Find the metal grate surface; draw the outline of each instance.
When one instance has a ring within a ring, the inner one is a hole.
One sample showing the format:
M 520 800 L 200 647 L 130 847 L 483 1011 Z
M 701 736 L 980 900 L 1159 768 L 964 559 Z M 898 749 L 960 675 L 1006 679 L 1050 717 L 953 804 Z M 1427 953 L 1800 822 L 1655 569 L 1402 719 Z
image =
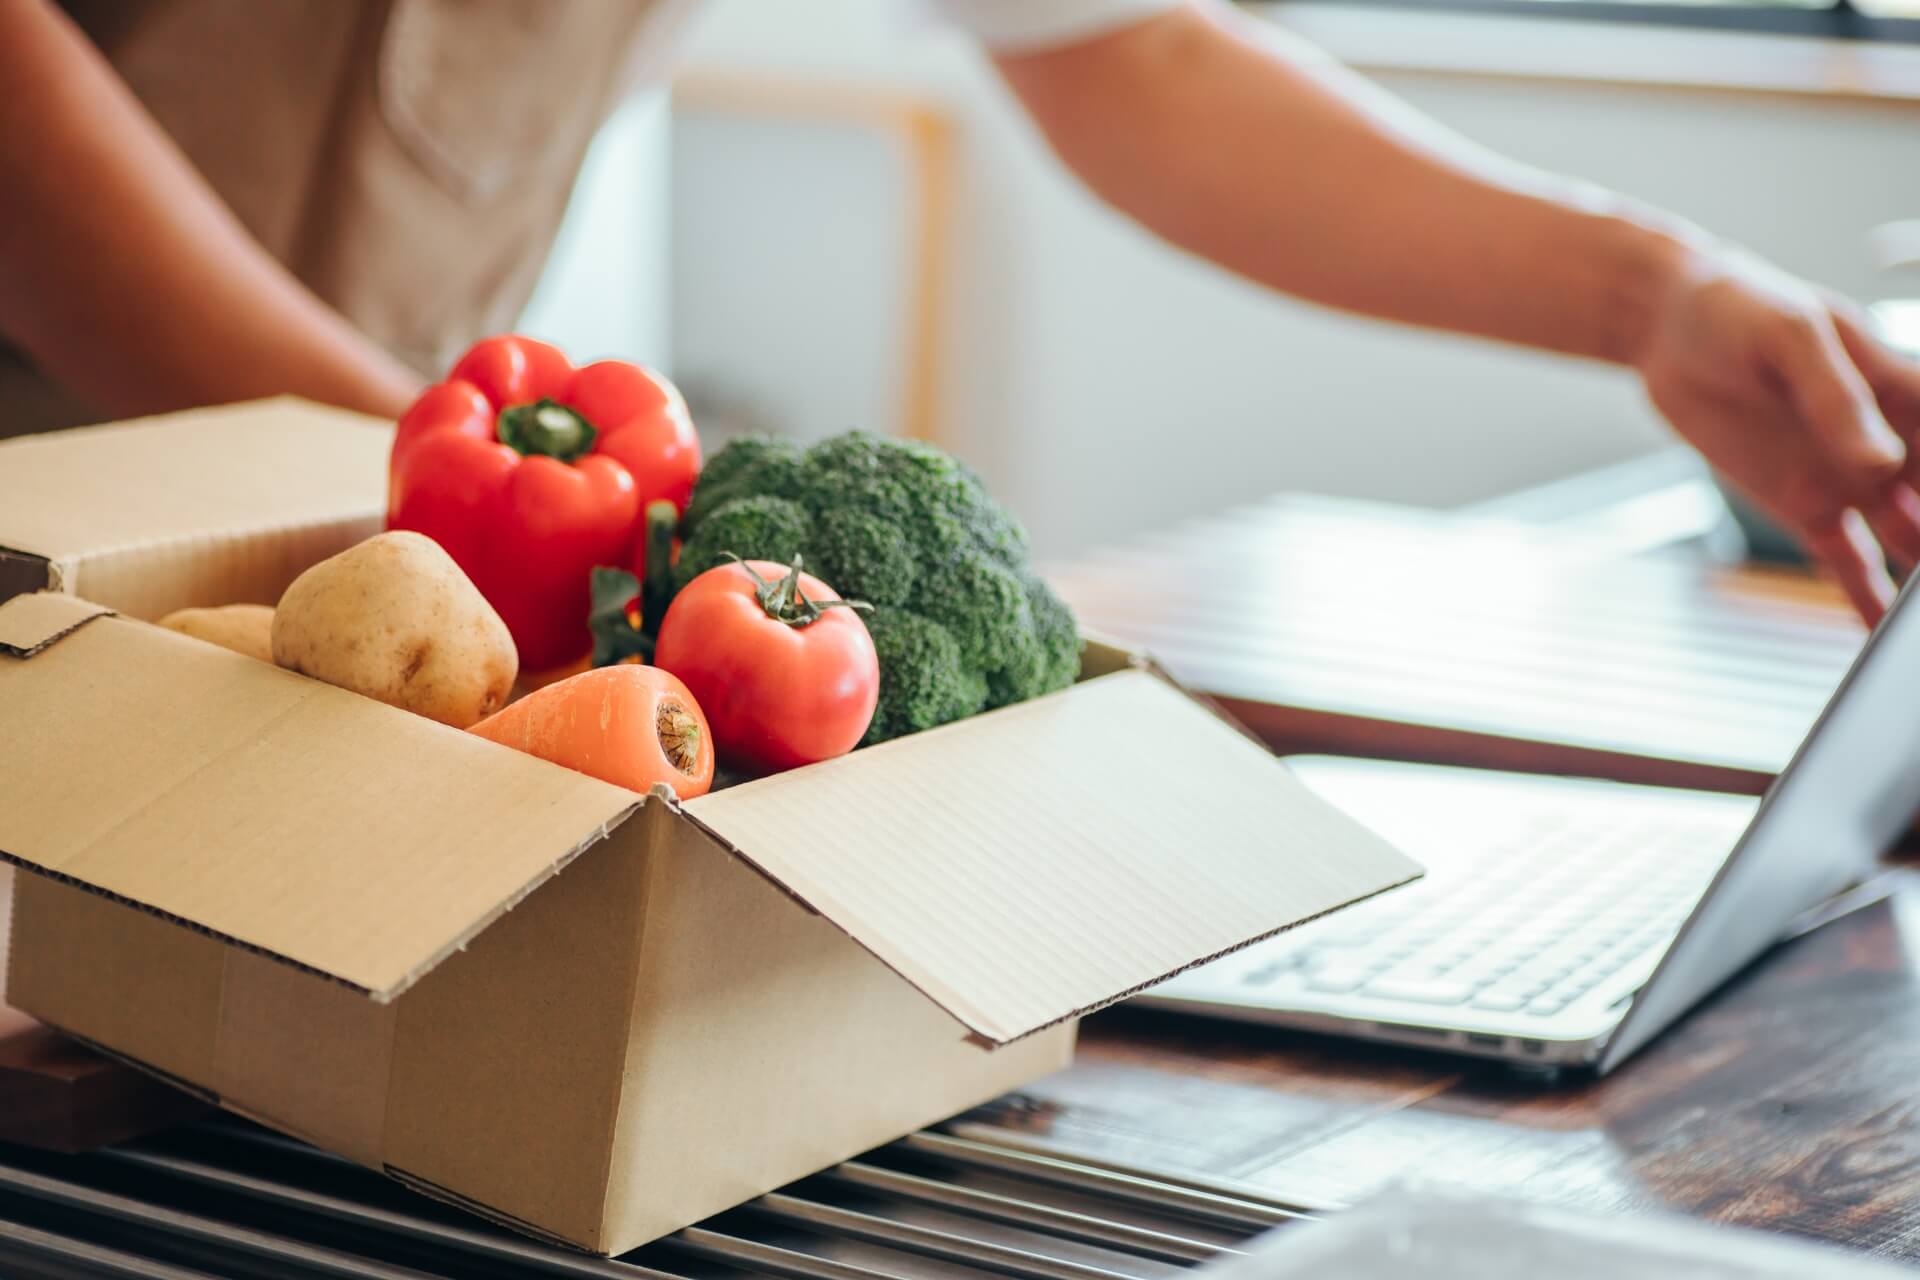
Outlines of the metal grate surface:
M 223 1117 L 112 1150 L 72 1157 L 0 1145 L 0 1274 L 11 1280 L 99 1277 L 187 1280 L 204 1277 L 513 1280 L 524 1277 L 599 1277 L 632 1280 L 724 1280 L 752 1275 L 797 1280 L 973 1280 L 982 1276 L 1034 1280 L 1157 1280 L 1240 1247 L 1254 1235 L 1334 1207 L 1283 1202 L 1241 1187 L 1082 1159 L 991 1123 L 961 1121 L 909 1137 L 614 1260 L 569 1253 L 516 1235 L 420 1196 L 360 1167 L 243 1121 Z

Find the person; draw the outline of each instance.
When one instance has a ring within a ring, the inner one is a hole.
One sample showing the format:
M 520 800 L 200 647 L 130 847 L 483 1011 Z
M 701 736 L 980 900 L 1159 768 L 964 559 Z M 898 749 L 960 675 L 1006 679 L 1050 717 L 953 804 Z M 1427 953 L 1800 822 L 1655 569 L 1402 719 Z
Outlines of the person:
M 663 77 L 694 0 L 281 0 L 0 0 L 0 172 L 7 188 L 0 234 L 0 433 L 285 391 L 389 416 L 474 336 L 509 327 L 530 292 L 594 127 L 634 85 Z M 1606 191 L 1509 162 L 1457 137 L 1273 27 L 1214 0 L 934 0 L 951 18 L 972 28 L 1058 158 L 1105 201 L 1168 241 L 1273 289 L 1331 307 L 1630 367 L 1677 432 L 1833 571 L 1864 618 L 1877 619 L 1893 592 L 1887 565 L 1920 561 L 1920 373 L 1877 340 L 1856 308 L 1685 222 Z

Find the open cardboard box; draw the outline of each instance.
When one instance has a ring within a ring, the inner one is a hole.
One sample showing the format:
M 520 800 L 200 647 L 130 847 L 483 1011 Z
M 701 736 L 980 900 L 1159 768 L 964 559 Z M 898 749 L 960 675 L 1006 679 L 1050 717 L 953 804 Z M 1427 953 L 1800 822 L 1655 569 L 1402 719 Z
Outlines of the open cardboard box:
M 111 562 L 114 605 L 44 590 L 0 603 L 0 855 L 36 874 L 18 877 L 8 999 L 17 1006 L 226 1106 L 530 1233 L 603 1253 L 620 1252 L 1019 1085 L 1070 1060 L 1074 1018 L 1196 963 L 1415 876 L 1415 865 L 1311 795 L 1259 746 L 1124 650 L 1090 643 L 1080 684 L 1062 693 L 689 801 L 637 795 L 127 615 L 229 600 L 241 580 L 262 589 L 371 530 L 384 474 L 359 456 L 368 427 L 335 421 L 347 444 L 315 429 L 323 411 L 271 402 L 29 442 L 36 466 L 18 469 L 0 444 L 0 542 L 17 562 L 62 566 L 47 582 L 88 588 L 89 566 Z M 277 524 L 271 504 L 200 483 L 189 512 L 155 498 L 139 516 L 92 515 L 121 496 L 89 466 L 61 477 L 63 443 L 91 462 L 103 439 L 132 444 L 154 493 L 225 466 L 301 492 L 295 525 Z M 16 504 L 18 477 L 32 472 L 35 504 Z

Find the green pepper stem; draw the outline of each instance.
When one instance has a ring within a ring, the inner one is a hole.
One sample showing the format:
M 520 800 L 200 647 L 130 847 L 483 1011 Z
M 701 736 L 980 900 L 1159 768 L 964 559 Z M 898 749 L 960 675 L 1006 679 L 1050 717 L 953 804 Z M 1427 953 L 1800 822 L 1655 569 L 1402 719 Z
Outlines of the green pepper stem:
M 598 434 L 596 428 L 576 410 L 548 397 L 535 402 L 514 405 L 501 409 L 495 430 L 499 440 L 526 456 L 542 455 L 567 463 L 590 451 Z

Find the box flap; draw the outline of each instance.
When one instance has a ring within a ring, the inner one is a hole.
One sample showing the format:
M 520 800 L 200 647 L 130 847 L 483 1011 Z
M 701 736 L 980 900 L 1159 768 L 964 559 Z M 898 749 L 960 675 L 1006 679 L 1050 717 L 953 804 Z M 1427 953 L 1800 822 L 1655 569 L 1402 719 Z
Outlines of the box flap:
M 151 555 L 139 564 L 122 563 L 132 552 L 179 547 L 202 561 L 207 546 L 223 546 L 243 535 L 376 520 L 384 508 L 391 425 L 362 415 L 285 397 L 0 441 L 0 549 L 48 562 L 40 585 L 93 598 L 124 612 L 145 612 L 142 581 L 170 568 Z M 228 566 L 238 581 L 260 576 L 252 565 Z M 229 554 L 243 558 L 262 552 L 241 545 Z
M 22 658 L 31 656 L 91 619 L 112 612 L 102 607 L 71 596 L 42 592 L 19 597 L 0 606 L 0 652 Z
M 628 816 L 639 802 L 634 794 L 339 689 L 142 622 L 103 615 L 25 659 L 0 655 L 0 856 L 333 978 L 384 1000 L 397 994 Z M 0 605 L 0 629 L 42 607 L 32 596 Z
M 1260 745 L 1158 676 L 1137 668 L 1100 676 L 1057 694 L 685 803 L 684 811 L 789 892 L 842 928 L 983 1040 L 1001 1044 L 1112 1001 L 1200 962 L 1419 875 L 1419 866 L 1311 793 Z

